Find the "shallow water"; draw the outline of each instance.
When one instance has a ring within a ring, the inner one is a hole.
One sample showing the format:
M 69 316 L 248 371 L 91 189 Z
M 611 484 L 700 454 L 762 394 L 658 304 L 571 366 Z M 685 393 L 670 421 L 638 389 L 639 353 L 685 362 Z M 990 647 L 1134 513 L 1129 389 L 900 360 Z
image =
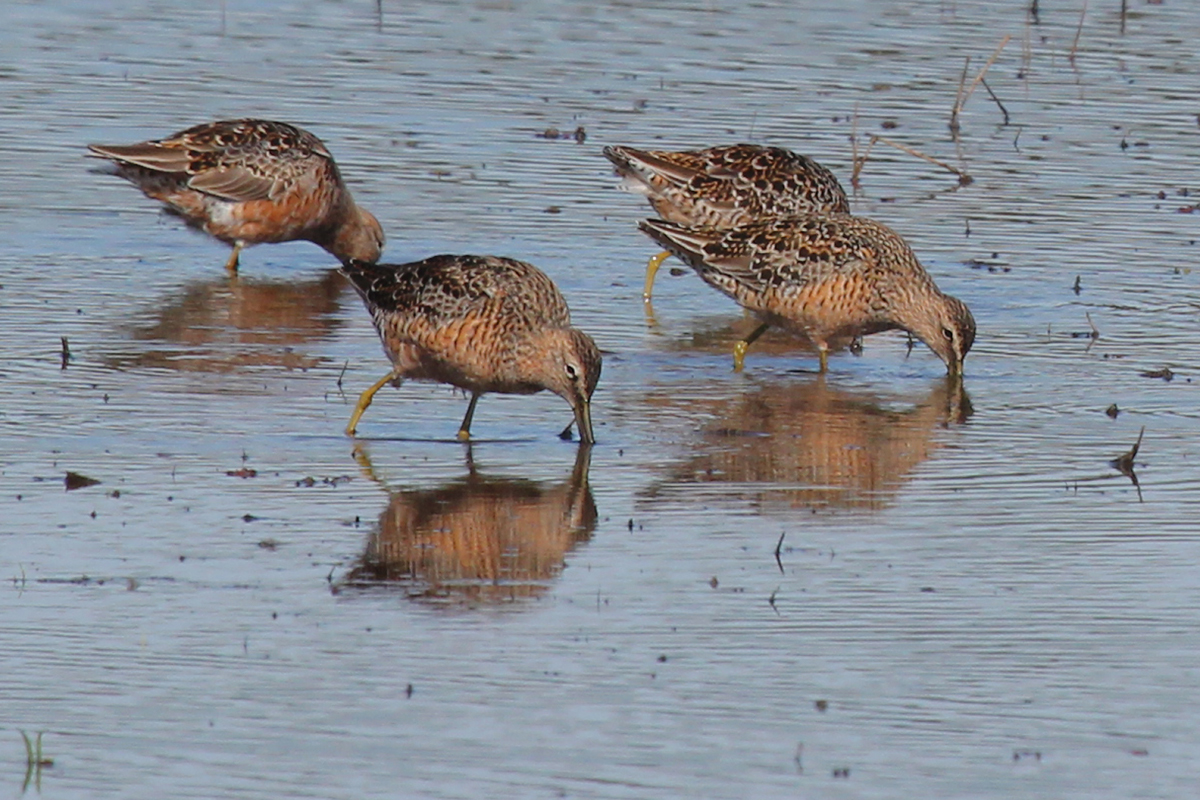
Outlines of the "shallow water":
M 1200 20 L 1188 3 L 1132 4 L 1123 34 L 1115 2 L 1089 6 L 1071 62 L 1080 8 L 1044 8 L 1035 24 L 1023 3 L 603 4 L 480 2 L 159 3 L 9 3 L 0 37 L 4 159 L 0 160 L 0 538 L 5 596 L 0 624 L 0 783 L 49 797 L 881 797 L 1187 797 L 1197 772 L 1196 634 L 1200 624 L 1196 216 L 1191 214 Z M 362 450 L 341 434 L 357 394 L 388 368 L 368 317 L 322 251 L 306 242 L 247 250 L 236 282 L 224 276 L 225 247 L 189 231 L 83 155 L 86 142 L 130 142 L 208 119 L 246 115 L 293 120 L 325 139 L 361 201 L 384 222 L 392 262 L 443 252 L 496 252 L 543 266 L 606 353 L 594 409 L 599 444 L 587 454 L 555 437 L 571 413 L 557 397 L 485 397 L 469 451 L 452 440 L 466 401 L 448 388 L 414 384 L 381 393 L 361 424 Z M 852 206 L 904 233 L 943 289 L 969 302 L 981 328 L 960 394 L 930 351 L 891 333 L 868 338 L 862 358 L 837 354 L 825 379 L 804 347 L 772 333 L 751 348 L 744 374 L 731 374 L 728 347 L 747 323 L 735 306 L 690 275 L 660 272 L 651 321 L 639 301 L 644 262 L 655 250 L 634 226 L 650 209 L 617 189 L 599 148 L 610 142 L 677 147 L 746 140 L 789 146 L 818 158 L 849 183 L 852 130 L 881 134 L 970 171 L 972 184 L 881 143 L 873 147 Z M 957 143 L 946 125 L 966 56 L 976 71 L 1006 33 L 1013 37 L 986 78 L 1012 117 L 1008 126 L 980 86 L 965 108 Z M 28 775 L 20 733 L 42 734 L 49 765 Z M 1110 465 L 1145 430 L 1133 481 Z M 67 470 L 101 483 L 65 492 Z M 538 136 L 584 127 L 586 142 Z

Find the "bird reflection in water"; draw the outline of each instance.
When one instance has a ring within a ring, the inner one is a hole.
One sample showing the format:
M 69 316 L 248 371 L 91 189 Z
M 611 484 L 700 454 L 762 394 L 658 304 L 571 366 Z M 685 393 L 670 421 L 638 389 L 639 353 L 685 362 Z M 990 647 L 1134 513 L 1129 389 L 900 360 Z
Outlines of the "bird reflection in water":
M 559 483 L 483 475 L 476 470 L 468 450 L 468 475 L 431 489 L 388 489 L 389 501 L 359 560 L 334 588 L 338 591 L 394 585 L 411 598 L 454 607 L 508 604 L 537 597 L 547 591 L 564 567 L 566 554 L 590 538 L 597 522 L 597 511 L 588 480 L 591 446 L 581 445 L 569 479 Z M 378 481 L 363 444 L 355 452 L 364 473 Z
M 329 270 L 315 280 L 281 281 L 235 277 L 188 284 L 152 312 L 135 319 L 129 327 L 130 338 L 147 346 L 133 353 L 118 354 L 110 358 L 113 368 L 148 367 L 207 373 L 226 373 L 265 366 L 305 369 L 316 366 L 321 360 L 296 348 L 301 345 L 331 336 L 341 323 L 339 309 L 347 283 L 337 270 Z
M 942 445 L 937 430 L 965 422 L 974 411 L 960 380 L 949 376 L 936 382 L 926 396 L 914 405 L 870 394 L 831 388 L 822 377 L 803 383 L 775 383 L 733 398 L 688 399 L 688 414 L 706 414 L 714 421 L 704 426 L 694 454 L 647 491 L 644 502 L 698 502 L 696 485 L 701 485 L 702 502 L 748 504 L 760 511 L 833 508 L 875 510 L 885 507 L 915 468 Z M 651 405 L 667 406 L 678 393 L 665 391 L 647 398 Z

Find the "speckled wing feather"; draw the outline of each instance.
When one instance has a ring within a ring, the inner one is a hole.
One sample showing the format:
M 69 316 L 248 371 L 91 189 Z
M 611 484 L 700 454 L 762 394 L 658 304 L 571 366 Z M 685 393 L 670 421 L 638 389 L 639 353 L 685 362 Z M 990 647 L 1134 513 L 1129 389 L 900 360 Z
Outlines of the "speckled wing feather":
M 319 158 L 325 168 L 336 171 L 331 155 L 318 138 L 292 125 L 266 120 L 244 119 L 200 124 L 162 139 L 126 146 L 90 145 L 90 149 L 97 154 L 151 171 L 187 176 L 186 183 L 190 188 L 235 202 L 271 199 L 282 194 L 313 166 L 312 161 Z
M 505 308 L 507 318 L 521 321 L 530 326 L 570 326 L 568 305 L 550 279 L 536 267 L 513 259 L 491 256 L 438 255 L 416 262 L 398 265 L 348 262 L 343 269 L 378 322 L 381 316 L 400 314 L 422 318 L 435 327 L 442 321 L 457 321 L 499 305 Z
M 811 159 L 782 148 L 740 144 L 690 151 L 645 151 L 623 146 L 606 147 L 604 153 L 624 178 L 626 188 L 645 194 L 658 213 L 666 220 L 694 226 L 729 227 L 762 218 L 810 213 L 849 213 L 849 202 L 843 189 L 832 172 Z
M 837 275 L 858 274 L 877 269 L 881 233 L 895 240 L 894 246 L 907 251 L 907 246 L 883 226 L 870 220 L 843 215 L 811 216 L 777 218 L 724 230 L 705 228 L 691 229 L 657 220 L 647 220 L 640 224 L 641 229 L 706 278 L 725 283 L 732 281 L 760 290 L 769 286 L 806 285 L 823 281 Z

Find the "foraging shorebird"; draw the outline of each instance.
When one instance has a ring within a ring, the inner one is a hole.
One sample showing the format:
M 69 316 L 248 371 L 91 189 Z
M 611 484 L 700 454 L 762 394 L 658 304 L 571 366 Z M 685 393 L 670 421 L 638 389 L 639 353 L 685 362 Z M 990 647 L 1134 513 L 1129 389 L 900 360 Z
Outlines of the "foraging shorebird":
M 315 135 L 289 124 L 257 119 L 243 119 L 200 124 L 161 139 L 130 145 L 88 145 L 90 152 L 116 163 L 116 173 L 139 187 L 147 196 L 160 201 L 191 225 L 234 247 L 225 267 L 231 272 L 236 271 L 243 246 L 305 239 L 317 244 L 341 260 L 377 261 L 385 241 L 378 219 L 355 203 L 329 151 Z
M 961 374 L 963 362 L 975 338 L 975 322 L 965 303 L 940 291 L 903 238 L 887 227 L 870 219 L 838 214 L 778 218 L 728 229 L 692 228 L 662 220 L 644 220 L 639 228 L 690 266 L 708 283 L 759 317 L 762 325 L 735 346 L 734 369 L 741 371 L 746 350 L 769 326 L 783 327 L 809 340 L 818 348 L 821 373 L 827 370 L 828 351 L 846 345 L 853 337 L 894 329 L 905 329 L 930 347 L 944 362 L 950 375 Z
M 487 392 L 531 394 L 548 388 L 571 404 L 582 443 L 595 442 L 589 404 L 601 373 L 601 354 L 590 336 L 571 326 L 568 306 L 556 286 L 539 268 L 517 260 L 493 256 L 438 255 L 415 263 L 395 265 L 350 261 L 341 268 L 358 291 L 372 317 L 394 369 L 362 393 L 345 432 L 354 436 L 358 421 L 380 387 L 406 379 L 429 380 L 451 384 L 472 394 L 458 434 L 459 440 L 469 441 L 471 423 L 479 396 Z
M 624 146 L 605 147 L 603 152 L 623 179 L 622 186 L 632 192 L 645 195 L 661 219 L 689 227 L 711 227 L 725 229 L 769 218 L 810 213 L 850 213 L 848 198 L 833 173 L 812 159 L 778 147 L 740 144 L 689 151 L 646 151 Z M 650 259 L 642 298 L 650 301 L 655 274 L 670 252 L 664 251 Z

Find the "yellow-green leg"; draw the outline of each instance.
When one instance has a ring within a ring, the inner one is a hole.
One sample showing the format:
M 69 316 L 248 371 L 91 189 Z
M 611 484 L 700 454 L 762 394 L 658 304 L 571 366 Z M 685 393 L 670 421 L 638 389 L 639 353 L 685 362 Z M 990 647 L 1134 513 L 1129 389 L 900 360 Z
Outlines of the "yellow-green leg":
M 473 391 L 468 407 L 467 411 L 456 437 L 461 441 L 466 442 L 470 439 L 469 429 L 472 422 L 476 406 L 481 393 Z
M 750 345 L 758 339 L 770 326 L 766 323 L 762 323 L 756 329 L 743 339 L 737 342 L 734 347 L 734 372 L 741 372 L 744 365 L 744 357 Z
M 822 343 L 823 344 L 818 345 L 819 363 L 819 374 L 826 374 L 828 367 L 828 349 L 826 345 Z
M 663 251 L 653 257 L 649 260 L 645 282 L 644 286 L 643 297 L 645 301 L 649 301 L 651 298 L 654 280 L 657 272 L 664 261 L 672 255 L 667 251 Z
M 230 273 L 235 275 L 238 271 L 240 253 L 243 247 L 243 243 L 239 241 L 235 243 L 231 254 L 225 265 L 226 270 Z
M 385 385 L 397 379 L 396 373 L 392 372 L 383 377 L 361 394 L 351 418 L 346 429 L 346 434 L 354 437 L 357 424 L 362 415 L 370 405 L 375 394 Z

